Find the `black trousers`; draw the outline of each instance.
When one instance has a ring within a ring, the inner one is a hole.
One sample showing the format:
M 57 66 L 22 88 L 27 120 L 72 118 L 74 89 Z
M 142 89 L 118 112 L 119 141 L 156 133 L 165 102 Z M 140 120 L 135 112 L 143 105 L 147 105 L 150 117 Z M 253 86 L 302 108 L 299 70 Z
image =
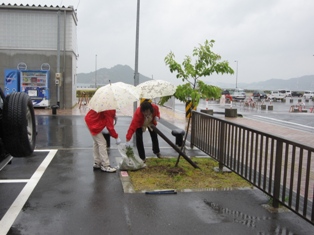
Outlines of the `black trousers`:
M 143 133 L 142 128 L 138 128 L 136 131 L 136 143 L 139 156 L 142 160 L 145 160 L 146 156 L 145 155 L 145 151 L 143 141 Z M 152 142 L 152 149 L 154 154 L 156 154 L 160 152 L 159 146 L 158 137 L 157 133 L 152 130 L 152 131 L 148 128 L 147 128 L 150 134 Z

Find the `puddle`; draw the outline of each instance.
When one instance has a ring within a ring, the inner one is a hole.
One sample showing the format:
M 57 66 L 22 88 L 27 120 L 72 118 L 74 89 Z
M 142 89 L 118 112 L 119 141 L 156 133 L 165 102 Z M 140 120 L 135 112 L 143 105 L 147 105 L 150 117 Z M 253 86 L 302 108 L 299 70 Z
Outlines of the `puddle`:
M 195 210 L 197 215 L 203 222 L 208 224 L 223 223 L 229 222 L 232 223 L 238 223 L 243 225 L 249 228 L 256 229 L 259 221 L 273 220 L 272 217 L 265 216 L 259 217 L 246 214 L 240 211 L 233 210 L 228 208 L 224 208 L 220 205 L 216 203 L 205 200 L 203 201 L 196 201 L 191 204 Z M 276 225 L 270 230 L 276 234 L 286 234 L 293 235 L 293 233 L 286 228 L 280 226 L 280 225 Z M 260 231 L 256 234 L 269 234 L 270 231 L 264 232 Z
M 248 215 L 243 213 L 239 211 L 232 210 L 227 208 L 223 208 L 223 207 L 216 203 L 207 201 L 205 200 L 204 202 L 210 209 L 213 212 L 222 219 L 221 222 L 230 222 L 239 223 L 244 225 L 248 227 L 255 228 L 256 226 L 256 222 L 259 220 L 269 220 L 272 218 L 268 217 L 257 217 Z

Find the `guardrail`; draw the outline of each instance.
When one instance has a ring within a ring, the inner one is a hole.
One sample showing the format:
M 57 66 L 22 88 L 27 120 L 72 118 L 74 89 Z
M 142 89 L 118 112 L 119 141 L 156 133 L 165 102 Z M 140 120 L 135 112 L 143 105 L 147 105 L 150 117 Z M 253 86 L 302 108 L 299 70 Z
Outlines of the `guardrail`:
M 272 198 L 272 207 L 278 208 L 280 203 L 314 225 L 314 194 L 313 190 L 314 180 L 314 148 L 273 135 L 256 130 L 224 120 L 218 118 L 204 113 L 193 111 L 192 114 L 191 137 L 191 147 L 195 146 L 219 162 L 219 167 L 222 171 L 223 165 L 250 182 L 255 186 L 267 194 Z

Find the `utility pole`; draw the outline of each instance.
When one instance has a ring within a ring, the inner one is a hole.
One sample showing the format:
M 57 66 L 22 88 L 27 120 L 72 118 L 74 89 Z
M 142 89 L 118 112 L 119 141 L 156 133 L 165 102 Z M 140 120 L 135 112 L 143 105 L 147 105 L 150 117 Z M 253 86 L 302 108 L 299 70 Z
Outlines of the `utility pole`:
M 235 60 L 237 66 L 236 69 L 236 89 L 237 87 L 238 73 L 238 60 Z

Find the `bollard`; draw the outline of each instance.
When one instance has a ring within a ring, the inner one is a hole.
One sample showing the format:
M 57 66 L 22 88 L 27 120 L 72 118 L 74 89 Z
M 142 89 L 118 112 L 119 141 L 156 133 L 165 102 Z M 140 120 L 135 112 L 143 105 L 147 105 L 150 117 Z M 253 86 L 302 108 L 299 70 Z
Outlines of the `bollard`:
M 173 131 L 171 132 L 174 137 L 175 135 L 175 143 L 176 145 L 181 147 L 183 144 L 183 137 L 185 133 L 185 131 L 181 129 L 173 129 L 175 130 L 171 130 Z
M 233 109 L 231 108 L 229 109 L 225 109 L 225 117 L 237 117 L 237 109 Z
M 215 114 L 214 113 L 213 109 L 204 109 L 206 110 L 202 109 L 199 111 L 207 114 L 211 115 Z
M 60 107 L 57 105 L 53 105 L 51 106 L 52 112 L 52 114 L 55 115 L 57 114 L 57 109 Z

